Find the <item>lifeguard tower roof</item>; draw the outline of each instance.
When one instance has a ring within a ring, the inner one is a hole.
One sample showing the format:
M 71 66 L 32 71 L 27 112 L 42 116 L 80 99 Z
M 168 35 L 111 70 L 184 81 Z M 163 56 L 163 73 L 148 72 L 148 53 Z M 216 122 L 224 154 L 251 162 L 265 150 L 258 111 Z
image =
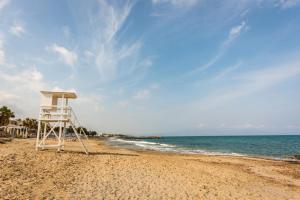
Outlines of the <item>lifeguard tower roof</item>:
M 77 96 L 75 92 L 63 91 L 39 91 L 43 94 L 41 95 L 47 96 L 51 95 L 52 97 L 57 98 L 62 98 L 62 97 L 70 99 L 76 99 L 77 97 Z

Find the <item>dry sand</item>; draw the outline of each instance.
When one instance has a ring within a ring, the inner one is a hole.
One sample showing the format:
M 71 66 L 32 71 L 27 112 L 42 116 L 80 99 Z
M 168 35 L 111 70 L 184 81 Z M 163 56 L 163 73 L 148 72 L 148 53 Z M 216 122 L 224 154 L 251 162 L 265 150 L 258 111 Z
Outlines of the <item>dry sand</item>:
M 273 199 L 300 199 L 300 164 L 288 162 L 267 160 L 262 159 L 219 156 L 184 155 L 128 150 L 110 147 L 100 141 L 90 140 L 89 147 L 94 152 L 90 155 L 79 153 L 80 149 L 77 142 L 70 142 L 66 143 L 67 150 L 58 154 L 55 150 L 34 151 L 34 139 L 15 139 L 0 145 L 0 199 L 7 199 Z

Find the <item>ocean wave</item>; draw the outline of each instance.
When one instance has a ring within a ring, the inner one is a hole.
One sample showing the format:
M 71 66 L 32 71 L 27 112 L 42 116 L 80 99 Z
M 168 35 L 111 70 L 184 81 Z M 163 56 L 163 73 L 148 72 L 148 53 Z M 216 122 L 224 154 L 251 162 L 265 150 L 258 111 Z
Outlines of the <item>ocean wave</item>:
M 134 140 L 130 140 L 116 139 L 110 139 L 110 141 L 124 143 L 140 144 L 145 144 L 154 145 L 158 143 L 144 141 Z
M 132 147 L 139 147 L 145 150 L 152 150 L 166 152 L 184 153 L 187 154 L 194 154 L 213 155 L 220 155 L 239 156 L 247 156 L 245 155 L 236 153 L 232 153 L 216 152 L 199 149 L 187 149 L 181 148 L 175 145 L 162 143 L 155 142 L 151 142 L 139 140 L 128 140 L 111 138 L 109 141 L 110 144 L 120 146 L 129 145 Z
M 169 152 L 185 154 L 197 154 L 206 155 L 227 156 L 233 156 L 240 157 L 244 156 L 249 157 L 255 157 L 268 159 L 279 160 L 292 161 L 296 161 L 296 159 L 290 158 L 276 157 L 252 155 L 238 153 L 232 152 L 224 152 L 212 151 L 201 149 L 189 149 L 182 147 L 177 146 L 172 144 L 168 144 L 156 142 L 152 142 L 141 140 L 127 140 L 116 138 L 111 138 L 107 141 L 110 145 L 121 146 L 131 148 L 136 148 L 145 150 L 149 150 L 165 152 Z
M 124 146 L 125 145 L 133 145 L 137 147 L 141 147 L 144 149 L 150 150 L 167 151 L 173 151 L 176 149 L 172 149 L 176 147 L 176 145 L 173 145 L 161 143 L 151 142 L 139 140 L 129 140 L 117 139 L 111 138 L 110 140 L 109 138 L 109 143 L 112 144 Z

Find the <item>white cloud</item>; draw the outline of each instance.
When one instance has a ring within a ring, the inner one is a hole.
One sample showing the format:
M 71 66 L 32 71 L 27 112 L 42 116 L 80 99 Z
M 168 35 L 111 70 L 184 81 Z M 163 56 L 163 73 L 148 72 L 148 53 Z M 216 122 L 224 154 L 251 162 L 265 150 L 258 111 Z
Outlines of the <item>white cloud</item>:
M 51 89 L 51 91 L 60 92 L 72 92 L 76 93 L 76 90 L 74 88 L 70 89 L 64 89 L 57 86 L 55 86 L 55 87 Z
M 225 41 L 221 44 L 217 53 L 217 54 L 204 65 L 193 70 L 188 73 L 188 75 L 191 75 L 201 73 L 211 67 L 219 61 L 223 56 L 231 45 L 240 35 L 243 31 L 248 31 L 246 30 L 250 27 L 247 26 L 245 21 L 244 21 L 240 24 L 231 28 L 227 37 Z
M 245 9 L 240 15 L 241 17 L 245 17 L 249 12 L 249 9 Z
M 142 63 L 143 59 L 140 53 L 142 46 L 142 41 L 138 39 L 125 39 L 119 40 L 119 36 L 126 30 L 126 24 L 135 3 L 128 1 L 116 4 L 111 1 L 101 0 L 99 2 L 99 11 L 97 14 L 91 15 L 90 24 L 95 37 L 93 37 L 91 41 L 92 45 L 89 49 L 88 54 L 85 54 L 88 62 L 94 61 L 96 67 L 100 76 L 100 81 L 113 81 L 121 78 L 125 81 L 130 81 L 138 77 L 143 75 L 147 68 L 147 66 Z M 152 63 L 149 64 L 150 60 L 147 64 L 151 65 Z
M 205 64 L 202 66 L 192 70 L 193 71 L 188 72 L 187 76 L 188 74 L 188 76 L 191 75 L 192 75 L 196 74 L 201 73 L 206 70 L 212 66 L 217 62 L 218 62 L 221 57 L 223 56 L 224 52 L 223 50 L 220 50 L 216 55 Z
M 152 0 L 152 2 L 155 6 L 157 4 L 168 3 L 172 5 L 172 6 L 181 7 L 191 7 L 196 5 L 199 1 L 200 0 Z
M 154 83 L 150 85 L 150 89 L 155 90 L 160 88 L 160 85 L 158 83 Z
M 2 10 L 5 6 L 9 4 L 10 0 L 0 0 L 0 10 Z
M 244 31 L 247 28 L 246 23 L 244 20 L 241 24 L 233 27 L 231 29 L 229 32 L 228 38 L 227 41 L 230 42 L 239 36 L 243 30 Z
M 129 104 L 129 102 L 127 101 L 119 101 L 118 104 L 119 106 L 124 108 L 128 106 Z
M 120 49 L 116 50 L 112 43 L 110 43 L 106 45 L 102 45 L 102 48 L 99 49 L 96 55 L 96 59 L 95 62 L 98 68 L 98 70 L 103 81 L 104 80 L 110 80 L 115 79 L 119 72 L 123 61 L 125 61 L 128 59 L 133 59 L 137 55 L 139 51 L 141 46 L 139 42 L 135 42 L 129 46 L 124 46 Z M 130 66 L 127 66 L 127 69 L 125 73 L 132 72 L 136 70 L 136 66 L 134 63 Z
M 182 16 L 187 12 L 196 7 L 200 0 L 152 0 L 152 4 L 154 8 L 152 14 L 151 12 L 150 16 L 155 17 L 160 17 L 164 19 L 164 20 L 169 19 L 175 19 L 179 16 Z
M 0 91 L 0 101 L 12 100 L 18 98 L 18 96 L 9 92 L 5 91 Z
M 65 37 L 68 38 L 69 38 L 71 33 L 69 27 L 67 26 L 63 26 L 62 29 L 62 31 Z
M 242 80 L 252 84 L 253 85 L 258 89 L 263 89 L 277 84 L 290 78 L 300 75 L 300 62 L 293 62 L 289 63 L 285 63 L 278 66 L 272 67 L 267 68 L 251 72 L 246 73 L 237 77 L 238 80 Z
M 21 71 L 20 71 L 13 73 L 5 73 L 4 71 L 0 71 L 0 77 L 2 80 L 7 82 L 13 85 L 18 88 L 23 88 L 27 90 L 29 89 L 30 90 L 36 91 L 40 90 L 45 86 L 43 82 L 43 76 L 41 72 L 34 68 L 30 68 L 32 69 L 28 69 Z
M 230 73 L 238 69 L 242 64 L 242 62 L 240 61 L 235 64 L 231 66 L 226 68 L 216 75 L 213 79 L 214 80 L 218 80 L 224 77 Z
M 197 130 L 198 129 L 201 129 L 205 127 L 206 126 L 202 123 L 200 123 L 196 125 Z
M 77 54 L 66 48 L 62 46 L 56 45 L 58 44 L 53 44 L 49 49 L 53 51 L 54 52 L 58 53 L 67 65 L 72 66 L 74 66 L 77 60 Z
M 23 26 L 19 24 L 17 24 L 13 25 L 10 29 L 10 32 L 15 35 L 19 37 L 26 32 L 25 31 L 25 30 Z
M 134 95 L 134 99 L 141 100 L 146 99 L 150 97 L 150 90 L 148 89 L 144 89 L 139 91 Z
M 3 45 L 3 40 L 1 36 L 0 37 L 0 65 L 4 65 L 5 63 L 5 53 Z
M 135 95 L 134 94 L 133 98 L 139 100 L 148 99 L 150 96 L 151 92 L 152 92 L 159 89 L 159 87 L 160 87 L 158 83 L 155 83 L 151 84 L 148 88 L 137 91 Z
M 277 6 L 281 7 L 282 9 L 286 9 L 291 8 L 295 6 L 299 5 L 300 1 L 300 0 L 279 0 L 279 3 L 278 1 Z
M 5 54 L 4 50 L 0 48 L 0 65 L 3 65 L 5 62 Z
M 207 107 L 210 105 L 222 104 L 229 100 L 235 99 L 243 96 L 250 95 L 256 92 L 262 91 L 275 86 L 283 82 L 300 75 L 300 61 L 296 62 L 284 63 L 280 65 L 272 67 L 257 70 L 253 71 L 244 72 L 241 74 L 237 75 L 232 79 L 236 81 L 233 88 L 232 86 L 229 90 L 225 89 L 221 90 L 219 87 L 219 94 L 212 95 L 204 99 L 200 102 L 201 107 Z
M 300 129 L 300 125 L 290 124 L 286 126 L 288 127 L 286 128 L 291 129 Z
M 106 97 L 100 94 L 90 93 L 81 93 L 80 95 L 80 99 L 79 97 L 76 102 L 74 102 L 78 108 L 82 111 L 87 109 L 93 111 L 103 111 L 104 109 L 103 103 L 102 103 L 105 98 Z
M 261 129 L 265 128 L 265 125 L 263 124 L 255 124 L 249 123 L 246 123 L 242 124 L 238 124 L 231 126 L 225 128 L 234 129 L 242 130 L 241 129 L 243 130 L 244 129 Z
M 131 11 L 133 5 L 128 3 L 127 3 L 121 8 L 111 5 L 109 5 L 107 1 L 100 1 L 101 11 L 102 15 L 100 16 L 102 21 L 97 23 L 102 23 L 104 26 L 100 29 L 101 42 L 100 46 L 97 51 L 96 56 L 96 64 L 98 68 L 101 78 L 107 80 L 115 78 L 117 72 L 118 64 L 121 60 L 133 54 L 135 54 L 139 47 L 138 43 L 128 46 L 124 46 L 121 48 L 116 48 L 117 44 L 115 37 L 122 27 Z
M 118 32 L 121 29 L 130 13 L 133 6 L 133 4 L 131 3 L 125 3 L 122 7 L 118 7 L 111 5 L 106 1 L 104 0 L 100 0 L 99 2 L 101 7 L 101 11 L 102 11 L 101 17 L 103 17 L 103 22 L 105 26 L 103 38 L 107 41 L 105 42 L 110 42 L 115 36 Z
M 40 104 L 40 98 L 39 91 L 51 86 L 51 84 L 45 82 L 43 78 L 43 74 L 34 67 L 28 67 L 27 69 L 23 69 L 19 66 L 15 68 L 7 68 L 0 71 L 0 81 L 1 79 L 0 90 L 2 91 L 0 95 L 1 96 L 0 100 L 1 104 L 7 105 L 15 111 L 18 116 L 16 117 L 37 117 L 39 104 Z
M 88 59 L 95 56 L 94 55 L 91 51 L 86 50 L 84 53 L 84 54 Z
M 153 62 L 151 58 L 147 58 L 143 60 L 140 62 L 140 65 L 147 67 L 149 67 L 153 65 Z

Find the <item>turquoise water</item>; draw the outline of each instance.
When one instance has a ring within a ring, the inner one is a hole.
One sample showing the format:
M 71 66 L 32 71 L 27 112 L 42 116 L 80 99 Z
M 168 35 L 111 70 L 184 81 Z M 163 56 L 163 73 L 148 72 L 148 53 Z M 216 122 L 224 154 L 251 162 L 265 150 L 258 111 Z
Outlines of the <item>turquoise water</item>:
M 205 136 L 171 137 L 163 137 L 159 139 L 132 140 L 112 139 L 110 142 L 117 145 L 121 145 L 129 147 L 133 147 L 152 150 L 177 152 L 222 155 L 231 155 L 242 156 L 242 155 L 267 157 L 278 158 L 289 158 L 300 154 L 300 135 L 286 135 L 284 136 Z

